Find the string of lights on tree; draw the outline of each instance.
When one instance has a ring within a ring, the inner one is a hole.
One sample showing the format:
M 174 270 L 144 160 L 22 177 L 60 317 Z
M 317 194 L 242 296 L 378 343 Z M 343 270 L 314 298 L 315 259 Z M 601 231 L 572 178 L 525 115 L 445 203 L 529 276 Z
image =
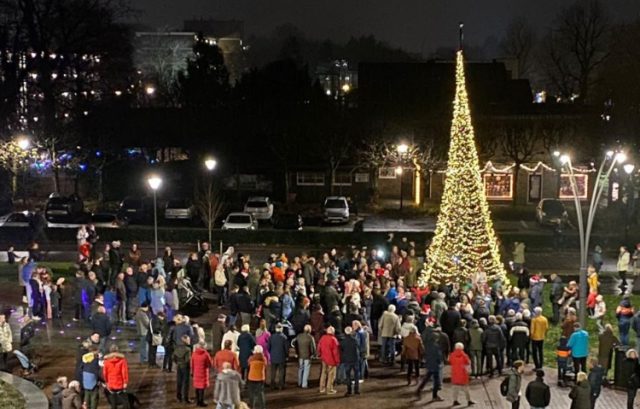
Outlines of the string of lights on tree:
M 465 81 L 463 54 L 461 50 L 457 52 L 456 69 L 456 85 L 448 162 L 443 196 L 434 236 L 428 254 L 426 266 L 419 278 L 419 284 L 465 283 L 481 269 L 485 272 L 489 283 L 499 279 L 505 284 L 507 279 L 505 269 L 501 261 L 499 251 L 481 176 Z

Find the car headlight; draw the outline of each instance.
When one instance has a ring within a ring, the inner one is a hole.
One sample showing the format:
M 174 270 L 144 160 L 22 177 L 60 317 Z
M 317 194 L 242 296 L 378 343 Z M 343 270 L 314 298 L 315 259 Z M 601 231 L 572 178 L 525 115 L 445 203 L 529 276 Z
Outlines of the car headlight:
M 254 226 L 250 226 L 250 230 L 254 230 L 257 228 Z

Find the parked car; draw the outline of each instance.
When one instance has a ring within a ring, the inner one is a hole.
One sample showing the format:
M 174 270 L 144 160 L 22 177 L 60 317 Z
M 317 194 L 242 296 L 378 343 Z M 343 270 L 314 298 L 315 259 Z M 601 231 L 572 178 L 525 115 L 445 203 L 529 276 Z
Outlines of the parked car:
M 84 216 L 84 205 L 82 199 L 77 195 L 73 194 L 69 196 L 62 196 L 57 193 L 52 193 L 48 198 L 45 209 L 45 219 L 50 222 L 60 223 L 64 223 L 76 221 Z
M 126 197 L 121 203 L 117 215 L 119 219 L 125 220 L 129 223 L 150 223 L 153 219 L 153 199 L 148 197 Z
M 167 202 L 165 207 L 164 214 L 164 218 L 168 220 L 173 220 L 194 221 L 196 214 L 196 209 L 192 202 L 186 199 L 172 199 Z
M 273 217 L 274 209 L 274 205 L 268 197 L 250 197 L 247 201 L 244 207 L 244 212 L 252 214 L 257 220 L 269 220 Z
M 227 217 L 223 222 L 222 230 L 256 230 L 258 227 L 258 223 L 252 214 L 248 213 L 236 212 L 234 213 L 230 213 Z
M 560 200 L 548 198 L 540 200 L 540 201 L 536 208 L 536 218 L 539 224 L 543 225 L 566 224 L 568 221 L 568 214 L 564 205 Z
M 296 213 L 282 213 L 274 216 L 272 220 L 273 220 L 273 227 L 276 229 L 298 230 L 302 230 L 303 226 L 303 220 L 301 215 Z
M 325 198 L 323 205 L 323 221 L 327 223 L 344 223 L 349 221 L 350 215 L 349 208 L 349 204 L 347 198 L 343 196 L 330 196 Z
M 128 226 L 128 221 L 124 220 L 118 218 L 117 214 L 113 213 L 93 213 L 90 219 L 92 224 L 97 228 L 122 228 Z
M 0 217 L 0 227 L 30 227 L 30 223 L 33 217 L 33 213 L 26 211 L 22 212 L 13 212 Z

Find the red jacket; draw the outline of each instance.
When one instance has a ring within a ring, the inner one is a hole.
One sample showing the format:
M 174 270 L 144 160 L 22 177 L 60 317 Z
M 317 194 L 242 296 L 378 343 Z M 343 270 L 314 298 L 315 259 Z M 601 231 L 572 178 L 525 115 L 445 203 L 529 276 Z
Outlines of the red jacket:
M 228 362 L 231 364 L 231 368 L 236 371 L 239 370 L 239 362 L 236 354 L 230 350 L 225 349 L 218 351 L 215 355 L 213 359 L 213 366 L 217 372 L 222 371 L 222 366 L 224 362 Z
M 321 338 L 318 344 L 317 352 L 319 357 L 326 365 L 331 366 L 336 366 L 340 364 L 340 355 L 339 344 L 335 336 L 328 334 L 324 334 Z
M 129 379 L 128 369 L 128 365 L 124 355 L 117 353 L 112 353 L 105 356 L 103 370 L 103 376 L 106 384 L 109 390 L 120 390 L 125 389 Z
M 212 363 L 211 357 L 207 350 L 202 348 L 196 348 L 191 357 L 191 371 L 193 387 L 196 389 L 204 389 L 209 387 L 209 376 Z
M 469 383 L 469 374 L 467 368 L 471 363 L 469 358 L 463 350 L 456 349 L 449 357 L 449 362 L 451 366 L 451 380 L 452 384 L 457 385 L 465 385 Z

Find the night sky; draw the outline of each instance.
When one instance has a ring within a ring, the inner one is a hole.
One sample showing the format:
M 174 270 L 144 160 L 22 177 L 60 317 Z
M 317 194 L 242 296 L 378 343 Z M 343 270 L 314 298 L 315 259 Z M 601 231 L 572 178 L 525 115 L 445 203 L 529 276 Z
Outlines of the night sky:
M 353 35 L 373 34 L 380 39 L 410 51 L 427 54 L 439 46 L 451 46 L 457 43 L 457 21 L 465 21 L 466 38 L 469 43 L 480 45 L 489 37 L 499 38 L 513 16 L 524 15 L 542 32 L 550 24 L 558 10 L 573 2 L 565 0 L 130 0 L 141 13 L 139 22 L 153 28 L 169 27 L 180 28 L 182 20 L 197 17 L 227 19 L 237 19 L 245 21 L 245 34 L 267 35 L 276 27 L 284 23 L 291 23 L 299 27 L 311 38 L 344 40 Z M 602 0 L 614 20 L 623 20 L 640 16 L 640 0 Z

